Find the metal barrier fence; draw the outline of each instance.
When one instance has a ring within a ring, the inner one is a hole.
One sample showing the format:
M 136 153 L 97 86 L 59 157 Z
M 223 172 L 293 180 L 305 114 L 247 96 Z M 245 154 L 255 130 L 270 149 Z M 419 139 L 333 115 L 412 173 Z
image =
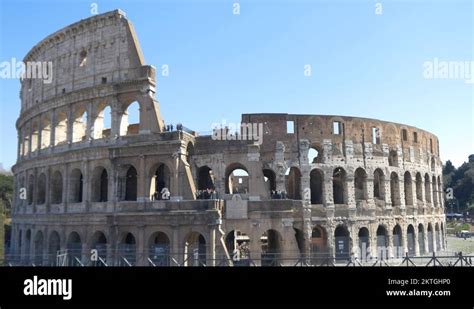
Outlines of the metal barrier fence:
M 33 257 L 29 260 L 24 257 L 10 255 L 0 261 L 0 266 L 56 266 L 101 267 L 116 266 L 127 267 L 140 266 L 163 267 L 199 266 L 238 267 L 264 266 L 275 267 L 285 266 L 302 267 L 355 267 L 359 266 L 370 267 L 422 266 L 429 267 L 435 266 L 450 267 L 469 267 L 474 265 L 474 255 L 464 255 L 460 252 L 456 253 L 443 253 L 439 254 L 433 253 L 423 256 L 411 256 L 407 254 L 401 258 L 378 259 L 374 258 L 363 260 L 353 257 L 336 258 L 327 254 L 311 254 L 306 256 L 301 254 L 267 253 L 255 258 L 230 259 L 223 255 L 218 255 L 213 259 L 199 252 L 183 253 L 185 252 L 160 254 L 132 254 L 128 252 L 105 255 L 101 254 L 94 256 L 85 257 L 76 252 L 69 250 L 60 251 L 55 255 L 47 255 L 40 259 Z

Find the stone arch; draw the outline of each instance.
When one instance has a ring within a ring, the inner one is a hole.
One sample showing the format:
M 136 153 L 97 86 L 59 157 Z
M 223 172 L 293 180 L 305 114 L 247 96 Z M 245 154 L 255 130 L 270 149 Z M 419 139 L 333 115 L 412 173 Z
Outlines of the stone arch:
M 350 233 L 346 225 L 338 225 L 335 230 L 334 232 L 335 242 L 335 257 L 336 261 L 347 260 L 350 258 L 350 254 L 352 249 L 352 246 L 350 237 Z
M 322 170 L 318 169 L 313 169 L 310 174 L 310 182 L 311 200 L 311 204 L 323 204 L 324 202 L 324 192 L 323 188 L 324 178 L 324 173 Z
M 32 174 L 28 176 L 28 184 L 27 197 L 27 201 L 28 205 L 32 205 L 34 201 L 35 182 L 35 178 Z
M 134 101 L 123 105 L 123 110 L 120 116 L 120 136 L 131 135 L 139 134 L 140 130 L 140 115 L 141 111 L 140 102 Z
M 102 166 L 98 166 L 94 168 L 92 173 L 91 190 L 91 202 L 107 202 L 108 199 L 109 176 L 106 168 Z
M 228 194 L 249 193 L 249 180 L 250 176 L 247 168 L 243 164 L 237 163 L 233 163 L 226 168 L 225 177 L 226 184 L 225 185 L 225 192 Z
M 73 117 L 72 140 L 73 143 L 80 142 L 86 140 L 87 125 L 88 119 L 88 114 L 86 108 L 82 105 L 77 105 L 73 113 Z
M 292 167 L 288 168 L 285 174 L 287 197 L 290 199 L 297 200 L 301 200 L 301 174 L 300 170 L 296 167 Z
M 261 257 L 261 266 L 279 266 L 280 262 L 282 246 L 282 236 L 278 231 L 273 229 L 269 229 L 262 234 L 261 241 L 262 250 Z
M 374 198 L 381 200 L 385 200 L 385 179 L 383 171 L 379 168 L 377 168 L 374 172 L 374 179 L 373 183 L 374 187 Z
M 37 265 L 43 265 L 43 255 L 44 241 L 43 232 L 41 231 L 37 231 L 35 236 L 34 245 L 34 264 Z
M 403 239 L 402 230 L 399 224 L 396 224 L 392 231 L 393 239 L 393 255 L 397 258 L 398 258 L 402 257 L 404 253 L 403 251 L 403 247 L 402 242 L 403 244 Z
M 415 256 L 416 251 L 415 249 L 416 245 L 415 240 L 415 230 L 412 224 L 409 224 L 407 228 L 407 247 L 409 256 Z
M 136 238 L 133 233 L 129 232 L 123 233 L 118 245 L 119 265 L 127 266 L 131 266 L 135 265 L 136 261 Z
M 197 175 L 198 177 L 197 182 L 198 186 L 198 190 L 215 189 L 215 178 L 212 169 L 206 165 L 207 166 L 201 166 L 198 170 Z
M 199 232 L 194 231 L 187 234 L 185 238 L 184 251 L 184 266 L 206 266 L 206 252 L 207 246 L 205 237 Z
M 371 257 L 370 240 L 370 233 L 367 227 L 361 227 L 359 230 L 358 234 L 359 244 L 359 255 L 358 253 L 359 258 L 363 261 L 367 261 Z
M 137 171 L 133 165 L 131 165 L 127 170 L 125 178 L 125 191 L 124 200 L 127 201 L 136 201 L 137 199 L 138 183 L 138 176 Z
M 67 242 L 66 246 L 68 251 L 68 265 L 70 266 L 74 266 L 78 265 L 81 260 L 82 254 L 82 241 L 80 235 L 75 230 L 68 235 Z
M 312 229 L 311 240 L 311 249 L 312 257 L 317 260 L 321 260 L 325 258 L 327 258 L 328 248 L 328 238 L 326 229 L 322 226 L 321 225 L 317 225 Z
M 93 122 L 93 130 L 92 135 L 94 139 L 106 138 L 111 136 L 111 131 L 112 115 L 110 106 L 106 102 L 102 102 L 97 108 L 97 114 Z
M 333 174 L 332 180 L 333 184 L 333 198 L 334 204 L 347 204 L 347 195 L 346 172 L 342 167 L 338 167 L 334 169 Z
M 69 202 L 74 203 L 81 203 L 83 200 L 83 181 L 84 183 L 83 175 L 80 169 L 76 168 L 71 171 L 69 179 Z
M 405 201 L 405 205 L 413 205 L 413 194 L 412 190 L 413 186 L 412 183 L 412 179 L 411 175 L 409 171 L 406 171 L 404 175 L 404 189 Z
M 264 178 L 265 187 L 269 193 L 276 191 L 276 176 L 275 172 L 271 169 L 270 169 L 267 168 L 262 170 Z
M 148 244 L 149 252 L 148 256 L 152 263 L 157 266 L 170 266 L 170 251 L 171 249 L 170 240 L 167 234 L 161 231 L 157 231 L 152 234 L 149 239 Z
M 308 160 L 309 164 L 322 163 L 323 161 L 323 149 L 320 144 L 315 144 L 311 146 L 308 152 Z
M 354 176 L 354 180 L 355 198 L 357 200 L 367 200 L 368 196 L 367 191 L 367 174 L 365 170 L 360 167 L 356 169 Z
M 163 189 L 167 188 L 170 192 L 172 191 L 171 184 L 171 174 L 170 169 L 165 163 L 161 163 L 154 164 L 150 171 L 151 176 L 150 179 L 150 198 L 153 200 L 161 200 L 163 193 Z
M 60 240 L 60 236 L 58 232 L 54 230 L 50 233 L 48 244 L 49 265 L 53 266 L 57 264 L 57 256 L 58 252 L 60 249 L 60 244 L 61 244 Z
M 416 174 L 416 193 L 417 201 L 421 202 L 423 201 L 422 184 L 422 178 L 420 173 L 418 171 Z
M 425 200 L 427 203 L 431 203 L 432 202 L 431 195 L 431 189 L 430 178 L 428 174 L 426 173 L 424 178 L 425 192 Z
M 398 154 L 397 150 L 390 150 L 389 152 L 388 163 L 389 161 L 389 166 L 396 167 L 398 167 Z
M 38 178 L 37 191 L 36 203 L 39 205 L 45 204 L 46 200 L 46 175 L 43 173 L 42 172 Z
M 55 138 L 54 145 L 56 146 L 61 145 L 67 143 L 67 133 L 68 121 L 67 112 L 63 110 L 59 110 L 61 111 L 56 111 L 56 121 L 54 129 L 54 134 Z
M 396 172 L 392 172 L 391 175 L 390 184 L 391 200 L 392 206 L 400 206 L 400 193 L 399 178 L 397 173 Z
M 226 247 L 229 253 L 232 258 L 234 266 L 250 266 L 250 239 L 247 234 L 239 230 L 231 230 L 225 238 Z
M 107 257 L 107 251 L 108 243 L 107 238 L 104 232 L 102 231 L 96 231 L 92 236 L 90 242 L 90 248 L 94 250 L 97 250 L 97 257 L 105 261 L 106 261 Z M 99 261 L 91 261 L 97 265 L 103 264 Z
M 41 146 L 40 144 L 41 149 L 44 149 L 50 147 L 51 143 L 51 136 L 52 126 L 50 118 L 47 114 L 43 114 L 41 118 Z
M 388 258 L 387 249 L 388 245 L 388 235 L 386 227 L 384 225 L 380 224 L 377 229 L 376 233 L 377 245 L 377 255 L 378 259 L 383 260 Z
M 425 235 L 424 228 L 423 224 L 420 223 L 418 226 L 418 238 L 419 254 L 421 255 L 425 254 L 426 250 L 425 245 Z
M 52 176 L 51 181 L 51 203 L 54 204 L 61 204 L 63 199 L 63 180 L 62 175 L 60 171 L 55 171 Z

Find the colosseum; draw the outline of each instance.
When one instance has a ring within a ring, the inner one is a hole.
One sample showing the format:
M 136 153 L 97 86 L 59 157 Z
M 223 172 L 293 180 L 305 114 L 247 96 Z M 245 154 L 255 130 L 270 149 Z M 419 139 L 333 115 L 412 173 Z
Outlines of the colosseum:
M 438 139 L 435 135 L 412 126 L 372 119 L 329 115 L 245 114 L 241 116 L 242 126 L 235 132 L 222 127 L 225 138 L 215 139 L 217 128 L 210 135 L 200 134 L 180 124 L 173 126 L 163 120 L 156 97 L 156 69 L 145 63 L 133 26 L 122 11 L 116 10 L 79 21 L 48 36 L 30 50 L 23 62 L 52 62 L 52 83 L 25 77 L 21 83 L 21 112 L 16 124 L 18 132 L 17 164 L 13 167 L 15 185 L 10 262 L 19 265 L 96 265 L 151 266 L 282 265 L 340 263 L 350 260 L 376 260 L 428 255 L 445 249 L 445 222 L 441 164 Z M 129 110 L 134 104 L 139 106 L 138 123 L 130 123 Z M 257 142 L 247 130 L 252 127 L 262 128 L 262 140 Z

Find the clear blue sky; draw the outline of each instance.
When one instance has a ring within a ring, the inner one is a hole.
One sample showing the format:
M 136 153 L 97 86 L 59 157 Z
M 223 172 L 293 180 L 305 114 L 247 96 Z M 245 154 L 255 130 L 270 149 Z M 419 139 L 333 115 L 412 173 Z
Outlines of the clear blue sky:
M 235 0 L 115 1 L 0 1 L 0 61 L 9 61 L 13 58 L 22 59 L 35 44 L 48 35 L 65 26 L 91 15 L 91 3 L 97 3 L 100 14 L 120 7 L 134 24 L 147 63 L 159 68 L 165 63 L 170 67 L 169 77 L 158 76 L 157 94 L 165 122 L 179 123 L 198 131 L 209 131 L 213 122 L 239 121 L 241 113 L 275 112 L 310 114 L 337 114 L 369 117 L 409 124 L 435 133 L 440 139 L 442 160 L 452 160 L 457 167 L 474 151 L 474 131 L 473 116 L 474 86 L 458 79 L 423 79 L 423 63 L 435 59 L 454 61 L 474 61 L 473 32 L 473 0 L 419 1 L 382 1 L 382 15 L 375 15 L 375 1 L 266 0 L 254 1 Z M 20 108 L 18 79 L 0 79 L 0 144 L 0 161 L 7 169 L 16 162 L 17 135 L 15 124 Z M 312 66 L 312 77 L 303 76 L 305 64 Z M 234 1 L 240 3 L 240 15 L 232 15 Z

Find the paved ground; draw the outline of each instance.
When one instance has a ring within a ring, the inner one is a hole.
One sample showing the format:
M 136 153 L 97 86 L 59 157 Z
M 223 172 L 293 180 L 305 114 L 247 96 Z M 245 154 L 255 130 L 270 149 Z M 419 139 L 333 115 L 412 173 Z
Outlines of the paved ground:
M 474 255 L 474 238 L 468 238 L 465 240 L 462 238 L 460 238 L 449 236 L 445 239 L 447 239 L 447 251 L 450 252 L 457 252 L 461 251 L 465 255 Z

